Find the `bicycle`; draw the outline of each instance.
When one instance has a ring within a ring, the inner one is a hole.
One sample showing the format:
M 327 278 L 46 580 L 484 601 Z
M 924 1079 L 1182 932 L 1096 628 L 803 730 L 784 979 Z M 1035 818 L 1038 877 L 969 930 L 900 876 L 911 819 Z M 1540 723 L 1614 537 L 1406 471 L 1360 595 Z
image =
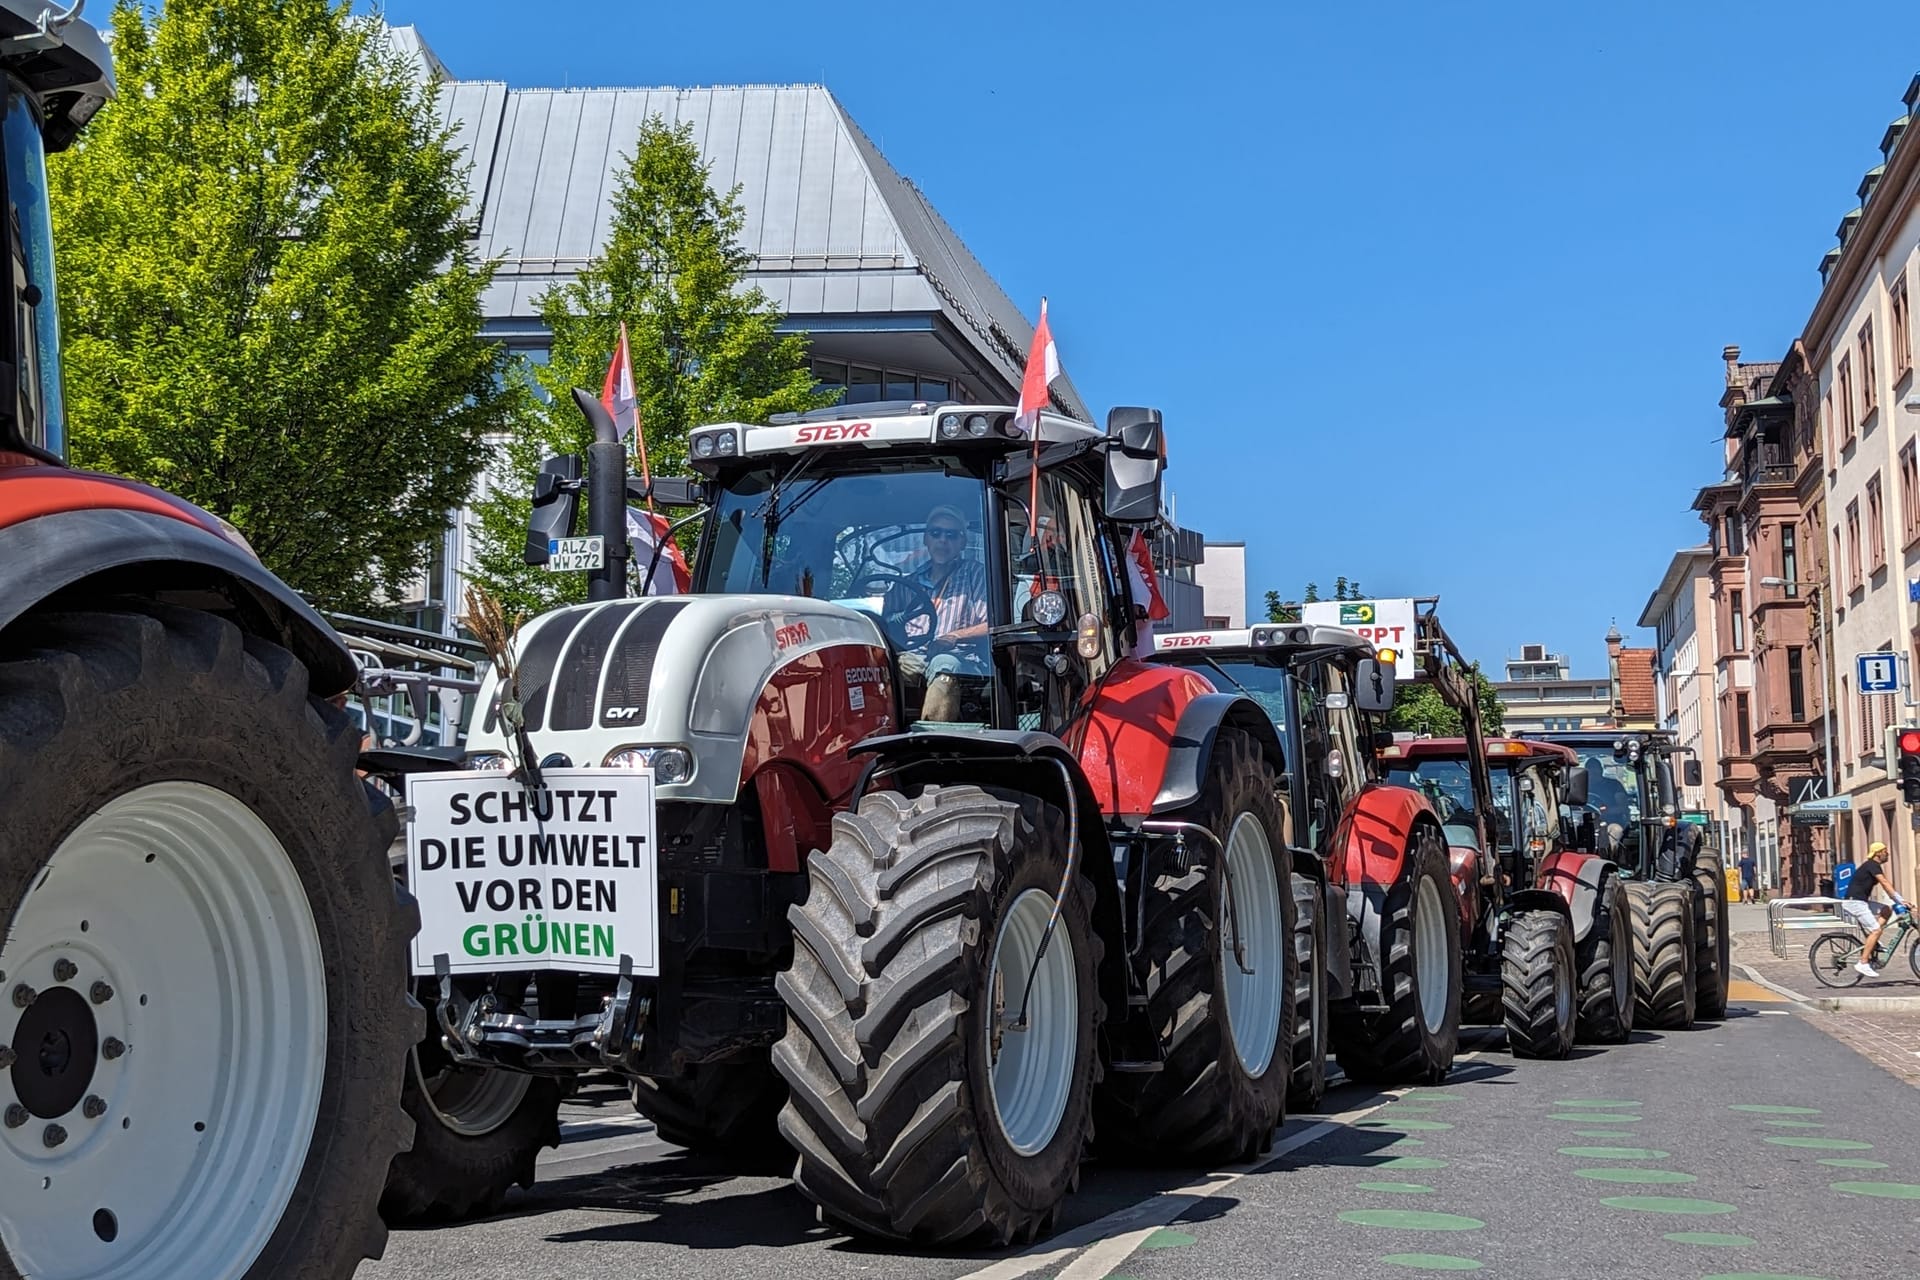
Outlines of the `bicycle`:
M 1860 982 L 1863 976 L 1854 966 L 1861 960 L 1865 934 L 1854 930 L 1825 932 L 1811 943 L 1808 950 L 1809 963 L 1815 978 L 1823 985 L 1835 988 L 1849 988 Z M 1895 908 L 1893 918 L 1883 931 L 1872 966 L 1881 970 L 1894 959 L 1900 945 L 1910 934 L 1914 935 L 1908 950 L 1909 965 L 1916 978 L 1920 978 L 1920 931 L 1911 908 L 1903 904 Z

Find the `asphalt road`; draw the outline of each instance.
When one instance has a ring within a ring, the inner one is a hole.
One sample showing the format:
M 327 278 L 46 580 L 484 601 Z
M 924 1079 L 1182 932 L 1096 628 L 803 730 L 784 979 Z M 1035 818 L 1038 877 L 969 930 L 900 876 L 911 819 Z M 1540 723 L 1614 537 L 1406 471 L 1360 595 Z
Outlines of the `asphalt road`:
M 1013 1280 L 1028 1275 L 1065 1280 L 1379 1276 L 1477 1270 L 1489 1277 L 1868 1278 L 1910 1267 L 1920 1235 L 1920 1113 L 1911 1090 L 1780 1003 L 1737 1002 L 1727 1021 L 1679 1033 L 1637 1033 L 1632 1044 L 1551 1063 L 1513 1061 L 1498 1033 L 1469 1031 L 1471 1049 L 1445 1086 L 1381 1094 L 1346 1085 L 1333 1091 L 1321 1115 L 1290 1120 L 1259 1167 L 1149 1172 L 1091 1166 L 1056 1236 L 1025 1251 L 957 1255 L 879 1248 L 819 1228 L 808 1204 L 779 1177 L 733 1175 L 658 1141 L 615 1091 L 592 1091 L 568 1106 L 565 1143 L 544 1161 L 538 1187 L 513 1197 L 506 1215 L 456 1227 L 394 1232 L 385 1259 L 360 1269 L 366 1280 L 458 1275 L 464 1280 L 621 1276 L 804 1277 L 886 1276 L 890 1280 Z

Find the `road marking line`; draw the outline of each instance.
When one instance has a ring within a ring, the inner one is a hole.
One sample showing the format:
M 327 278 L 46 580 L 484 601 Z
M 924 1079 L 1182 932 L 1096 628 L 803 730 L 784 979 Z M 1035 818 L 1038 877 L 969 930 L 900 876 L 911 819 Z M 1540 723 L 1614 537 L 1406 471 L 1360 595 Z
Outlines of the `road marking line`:
M 1344 1129 L 1404 1096 L 1410 1087 L 1384 1091 L 1380 1101 L 1327 1116 L 1278 1141 L 1268 1153 L 1256 1159 L 1221 1169 L 1186 1187 L 1148 1197 L 1060 1235 L 1033 1249 L 961 1276 L 957 1280 L 1015 1280 L 1053 1265 L 1085 1249 L 1084 1253 L 1058 1274 L 1058 1280 L 1098 1280 L 1126 1261 L 1145 1239 L 1201 1201 L 1251 1174 L 1265 1170 L 1297 1150 Z M 1456 1056 L 1456 1067 L 1475 1059 L 1479 1050 Z

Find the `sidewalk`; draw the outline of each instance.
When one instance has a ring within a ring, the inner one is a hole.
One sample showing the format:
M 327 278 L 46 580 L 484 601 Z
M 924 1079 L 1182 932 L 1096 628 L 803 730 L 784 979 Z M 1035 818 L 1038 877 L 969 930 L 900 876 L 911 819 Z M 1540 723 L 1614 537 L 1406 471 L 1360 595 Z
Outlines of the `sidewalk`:
M 1808 1022 L 1906 1083 L 1920 1089 L 1920 982 L 1911 979 L 1903 948 L 1898 971 L 1889 965 L 1880 980 L 1867 979 L 1843 993 L 1820 987 L 1808 968 L 1804 945 L 1815 933 L 1792 935 L 1785 960 L 1770 951 L 1764 907 L 1730 904 L 1730 921 L 1734 927 L 1731 956 L 1736 980 L 1750 976 L 1760 979 L 1764 985 L 1789 994 L 1803 1010 Z M 1742 994 L 1736 986 L 1732 1003 L 1740 1005 Z

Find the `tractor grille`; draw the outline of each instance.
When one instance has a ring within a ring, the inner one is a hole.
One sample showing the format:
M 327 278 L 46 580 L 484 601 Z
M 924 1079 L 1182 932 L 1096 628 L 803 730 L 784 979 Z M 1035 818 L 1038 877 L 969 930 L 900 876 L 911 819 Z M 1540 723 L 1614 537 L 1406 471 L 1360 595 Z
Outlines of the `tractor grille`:
M 680 602 L 664 602 L 648 606 L 620 633 L 609 661 L 602 704 L 602 727 L 639 724 L 646 721 L 650 681 L 663 637 L 672 620 L 686 606 Z
M 593 722 L 594 699 L 615 635 L 634 611 L 644 607 L 644 602 L 635 602 L 609 605 L 594 612 L 567 649 L 565 659 L 554 680 L 549 728 L 555 732 L 589 728 Z M 534 719 L 529 713 L 530 727 Z
M 542 628 L 518 659 L 519 691 L 525 712 L 525 722 L 528 729 L 540 728 L 545 708 L 548 688 L 561 649 L 584 615 L 573 613 L 560 618 Z M 498 730 L 498 700 L 487 708 L 484 726 L 487 732 Z

